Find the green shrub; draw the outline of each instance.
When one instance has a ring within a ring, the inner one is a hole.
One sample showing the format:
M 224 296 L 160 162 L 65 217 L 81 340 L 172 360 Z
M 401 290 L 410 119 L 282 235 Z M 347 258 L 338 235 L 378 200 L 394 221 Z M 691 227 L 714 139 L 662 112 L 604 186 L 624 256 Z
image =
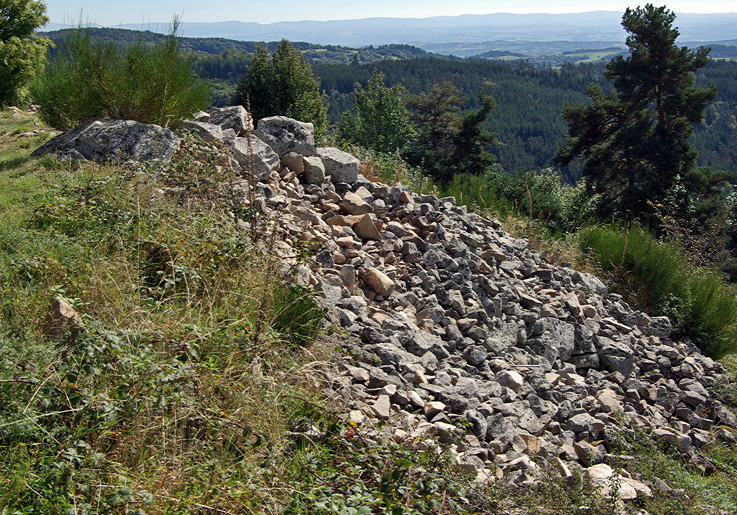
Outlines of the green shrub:
M 35 29 L 47 23 L 46 6 L 44 2 L 32 0 L 0 0 L 0 106 L 10 103 L 24 101 L 25 86 L 29 81 L 45 63 L 47 47 L 51 44 L 50 40 L 35 35 Z
M 257 123 L 262 118 L 273 116 L 287 116 L 301 121 L 313 123 L 316 141 L 321 142 L 327 135 L 328 124 L 326 99 L 320 92 L 319 83 L 315 78 L 311 67 L 300 50 L 296 48 L 287 40 L 282 40 L 271 56 L 265 46 L 258 46 L 246 73 L 238 82 L 233 102 L 248 108 Z
M 593 214 L 593 200 L 586 197 L 582 186 L 570 186 L 562 182 L 559 175 L 552 169 L 545 169 L 533 172 L 517 173 L 507 173 L 500 169 L 495 169 L 483 175 L 477 176 L 464 174 L 455 176 L 442 192 L 446 195 L 456 197 L 459 203 L 490 210 L 502 216 L 511 215 L 522 215 L 541 221 L 549 231 L 564 232 L 575 230 Z
M 167 126 L 175 126 L 198 110 L 206 107 L 209 102 L 209 89 L 205 82 L 198 79 L 194 74 L 191 61 L 182 57 L 177 34 L 177 21 L 164 44 L 153 46 L 140 41 L 125 47 L 92 39 L 88 30 L 80 28 L 70 39 L 65 53 L 56 58 L 31 86 L 31 95 L 40 108 L 40 116 L 48 124 L 59 129 L 66 130 L 90 120 L 101 118 L 127 119 Z
M 591 253 L 600 267 L 605 271 L 611 272 L 628 301 L 651 314 L 669 316 L 674 324 L 676 334 L 689 337 L 703 350 L 709 354 L 717 357 L 737 351 L 737 292 L 715 272 L 693 267 L 677 245 L 673 243 L 659 241 L 648 231 L 638 226 L 627 228 L 616 226 L 594 226 L 582 229 L 580 241 L 583 249 Z

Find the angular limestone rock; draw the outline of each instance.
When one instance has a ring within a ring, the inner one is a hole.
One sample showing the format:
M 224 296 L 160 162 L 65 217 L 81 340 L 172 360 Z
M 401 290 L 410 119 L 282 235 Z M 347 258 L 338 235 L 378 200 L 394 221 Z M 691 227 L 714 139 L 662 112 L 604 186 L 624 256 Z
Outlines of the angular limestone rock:
M 350 215 L 361 215 L 373 212 L 374 210 L 368 203 L 355 193 L 351 192 L 347 192 L 344 196 L 342 201 L 339 204 L 342 211 Z
M 232 146 L 234 153 L 236 159 L 245 174 L 252 172 L 258 180 L 262 180 L 268 177 L 271 171 L 279 167 L 280 163 L 279 156 L 265 143 L 253 135 L 249 138 L 239 137 L 235 139 Z
M 316 156 L 309 156 L 303 158 L 304 175 L 303 173 L 304 181 L 308 184 L 322 184 L 325 179 L 325 167 L 321 159 Z
M 52 302 L 44 324 L 44 331 L 47 336 L 55 338 L 63 335 L 68 334 L 74 337 L 83 329 L 84 325 L 83 321 L 76 311 L 66 300 L 59 298 L 54 298 Z
M 393 292 L 396 284 L 386 275 L 374 267 L 365 267 L 362 272 L 362 279 L 379 295 L 385 297 L 389 297 Z
M 237 136 L 243 136 L 253 130 L 253 121 L 251 116 L 242 105 L 217 108 L 210 111 L 210 116 L 208 122 L 212 124 L 218 125 L 224 130 L 230 129 L 234 130 Z
M 208 122 L 190 121 L 184 121 L 181 126 L 182 129 L 192 131 L 201 139 L 206 142 L 213 143 L 217 142 L 218 143 L 223 142 L 224 138 L 222 127 Z
M 382 237 L 378 229 L 372 220 L 370 215 L 366 214 L 360 219 L 358 223 L 353 226 L 353 229 L 358 236 L 364 239 L 378 241 L 382 241 Z

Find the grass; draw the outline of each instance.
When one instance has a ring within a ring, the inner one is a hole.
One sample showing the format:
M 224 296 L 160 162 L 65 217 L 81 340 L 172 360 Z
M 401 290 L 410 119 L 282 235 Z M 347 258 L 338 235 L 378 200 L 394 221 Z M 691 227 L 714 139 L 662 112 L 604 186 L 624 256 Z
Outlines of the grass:
M 581 247 L 590 253 L 603 271 L 608 272 L 617 290 L 624 294 L 629 302 L 653 315 L 666 315 L 671 318 L 677 334 L 691 338 L 702 350 L 714 357 L 720 357 L 737 352 L 737 291 L 715 272 L 696 268 L 690 265 L 687 258 L 675 244 L 657 241 L 649 232 L 636 225 L 630 228 L 595 226 L 581 230 Z
M 232 178 L 191 141 L 173 166 L 154 179 L 145 169 L 101 167 L 87 163 L 77 171 L 48 158 L 28 159 L 33 146 L 19 136 L 33 120 L 2 113 L 3 153 L 20 163 L 0 173 L 0 315 L 0 446 L 4 459 L 0 467 L 0 513 L 132 513 L 139 508 L 147 513 L 200 513 L 204 511 L 275 513 L 288 503 L 292 492 L 280 485 L 278 476 L 292 467 L 281 450 L 290 445 L 290 420 L 318 398 L 301 370 L 322 354 L 315 345 L 323 317 L 306 289 L 295 290 L 281 273 L 267 236 L 261 246 L 250 242 L 232 218 L 232 202 L 217 185 Z M 85 331 L 55 340 L 44 336 L 43 327 L 49 303 L 53 297 L 65 297 L 84 318 Z M 165 192 L 170 187 L 178 187 L 176 196 Z

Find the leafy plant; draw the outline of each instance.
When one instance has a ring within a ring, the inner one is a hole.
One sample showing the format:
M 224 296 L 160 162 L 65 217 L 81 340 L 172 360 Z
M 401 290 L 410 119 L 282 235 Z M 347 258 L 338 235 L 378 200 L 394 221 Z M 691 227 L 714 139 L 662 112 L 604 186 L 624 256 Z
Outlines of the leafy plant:
M 353 112 L 345 112 L 340 127 L 340 138 L 346 142 L 387 154 L 391 154 L 402 150 L 409 146 L 414 134 L 414 130 L 409 120 L 409 115 L 404 100 L 404 90 L 401 86 L 386 87 L 384 74 L 376 71 L 369 81 L 365 89 L 356 92 L 356 105 Z
M 32 0 L 0 0 L 0 106 L 21 100 L 24 95 L 24 88 L 28 82 L 44 64 L 46 56 L 46 51 L 51 42 L 47 39 L 36 36 L 34 31 L 48 21 L 46 14 L 46 6 L 44 2 Z

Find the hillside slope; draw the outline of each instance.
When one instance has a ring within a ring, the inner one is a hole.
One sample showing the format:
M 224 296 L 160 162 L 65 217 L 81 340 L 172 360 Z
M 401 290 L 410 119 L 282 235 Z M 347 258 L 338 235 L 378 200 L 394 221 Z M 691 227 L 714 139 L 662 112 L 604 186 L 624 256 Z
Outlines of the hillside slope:
M 50 135 L 29 113 L 2 112 L 0 263 L 2 319 L 0 354 L 0 448 L 0 506 L 11 513 L 395 513 L 575 513 L 585 503 L 588 513 L 611 513 L 619 499 L 637 498 L 621 506 L 622 512 L 685 513 L 729 513 L 737 509 L 734 417 L 723 402 L 734 401 L 734 387 L 721 365 L 669 337 L 669 321 L 633 311 L 594 277 L 552 264 L 500 229 L 498 221 L 467 212 L 453 201 L 371 181 L 359 174 L 359 162 L 337 151 L 310 146 L 309 126 L 279 119 L 255 132 L 269 147 L 247 138 L 207 144 L 189 135 L 170 165 L 66 163 L 49 156 L 30 160 L 30 152 Z

